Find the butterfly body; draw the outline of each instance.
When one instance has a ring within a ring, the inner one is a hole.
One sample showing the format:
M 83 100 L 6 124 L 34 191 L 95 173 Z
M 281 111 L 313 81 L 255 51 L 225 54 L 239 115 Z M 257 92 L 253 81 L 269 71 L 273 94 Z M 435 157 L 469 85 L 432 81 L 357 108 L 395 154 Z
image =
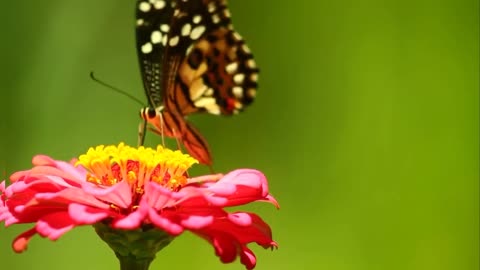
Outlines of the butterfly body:
M 183 144 L 190 154 L 204 164 L 212 165 L 212 158 L 206 141 L 202 136 L 184 117 L 190 114 L 204 112 L 219 115 L 232 115 L 241 111 L 252 102 L 256 94 L 258 71 L 251 52 L 241 37 L 233 28 L 225 0 L 145 0 L 137 2 L 136 19 L 137 49 L 145 91 L 149 101 L 149 107 L 142 110 L 141 115 L 153 128 L 154 132 L 169 137 L 174 137 Z
M 162 108 L 153 109 L 149 107 L 141 109 L 141 117 L 154 127 L 152 131 L 161 136 L 165 136 L 175 138 L 179 141 L 181 141 L 189 153 L 199 161 L 201 164 L 212 165 L 212 157 L 207 142 L 193 125 L 185 120 L 183 116 L 167 110 L 161 110 Z M 152 110 L 156 110 L 157 111 L 152 114 Z

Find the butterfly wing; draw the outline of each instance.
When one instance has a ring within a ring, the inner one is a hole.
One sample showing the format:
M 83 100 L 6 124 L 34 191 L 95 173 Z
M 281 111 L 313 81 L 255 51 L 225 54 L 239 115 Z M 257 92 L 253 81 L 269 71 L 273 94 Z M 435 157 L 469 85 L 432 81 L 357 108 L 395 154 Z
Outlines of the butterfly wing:
M 164 106 L 161 117 L 157 115 L 147 119 L 156 128 L 155 132 L 162 136 L 164 135 L 181 139 L 190 154 L 202 163 L 210 165 L 212 159 L 206 141 L 192 125 L 186 122 L 181 112 L 177 111 L 175 105 L 177 97 L 175 93 L 176 73 L 181 62 L 185 57 L 185 51 L 192 41 L 188 39 L 180 39 L 178 35 L 182 29 L 177 26 L 182 23 L 185 12 L 196 11 L 201 5 L 201 1 L 189 1 L 187 5 L 178 5 L 178 1 L 174 0 L 165 1 L 161 0 L 141 0 L 136 2 L 136 44 L 138 57 L 145 91 L 148 98 L 150 107 L 155 109 L 160 106 Z
M 238 113 L 253 101 L 256 94 L 258 74 L 258 70 L 251 54 L 241 38 L 236 32 L 226 29 L 219 29 L 199 41 L 193 48 L 187 59 L 183 62 L 178 73 L 183 84 L 187 86 L 183 88 L 188 90 L 188 94 L 195 111 L 205 111 L 212 114 L 218 114 L 229 115 Z M 183 109 L 191 110 L 192 108 L 184 107 Z M 185 113 L 191 113 L 189 110 Z
M 177 1 L 168 38 L 167 57 L 172 60 L 167 61 L 173 68 L 169 69 L 172 73 L 167 80 L 174 81 L 175 88 L 168 92 L 167 102 L 170 109 L 177 111 L 182 115 L 186 115 L 196 112 L 207 112 L 213 114 L 220 114 L 229 115 L 240 112 L 243 108 L 251 103 L 255 96 L 257 87 L 258 69 L 249 48 L 241 37 L 233 28 L 226 0 L 191 0 L 189 1 Z
M 174 3 L 177 1 L 151 0 L 140 0 L 136 2 L 136 46 L 145 92 L 149 102 L 150 107 L 154 108 L 163 105 L 164 77 L 165 50 L 166 48 L 169 30 L 174 11 Z

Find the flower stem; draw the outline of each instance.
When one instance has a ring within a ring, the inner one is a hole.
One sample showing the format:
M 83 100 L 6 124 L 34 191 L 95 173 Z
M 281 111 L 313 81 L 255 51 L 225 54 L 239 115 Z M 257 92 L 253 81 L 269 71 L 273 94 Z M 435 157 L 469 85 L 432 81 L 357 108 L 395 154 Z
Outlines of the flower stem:
M 102 240 L 106 242 L 113 251 L 120 262 L 120 270 L 148 270 L 150 264 L 155 259 L 156 253 L 168 245 L 174 238 L 174 237 L 165 232 L 150 225 L 143 225 L 137 229 L 127 230 L 116 229 L 112 228 L 108 222 L 99 222 L 94 225 L 95 230 Z
M 117 253 L 116 254 L 116 255 L 120 262 L 120 269 L 123 270 L 148 270 L 150 265 L 154 258 L 148 258 L 138 259 L 134 257 L 130 257 L 122 256 Z

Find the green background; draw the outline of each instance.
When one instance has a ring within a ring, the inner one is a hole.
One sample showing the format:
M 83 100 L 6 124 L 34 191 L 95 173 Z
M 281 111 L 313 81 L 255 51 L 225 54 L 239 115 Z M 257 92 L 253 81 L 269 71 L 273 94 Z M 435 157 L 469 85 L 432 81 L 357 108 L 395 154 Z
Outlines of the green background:
M 261 69 L 260 84 L 256 102 L 242 114 L 231 118 L 201 115 L 190 118 L 207 138 L 214 154 L 216 171 L 223 172 L 242 167 L 257 168 L 268 176 L 271 191 L 282 205 L 278 211 L 269 205 L 258 203 L 244 208 L 260 213 L 271 226 L 280 248 L 273 252 L 254 247 L 258 260 L 257 269 L 324 269 L 333 270 L 436 269 L 479 269 L 478 92 L 478 9 L 478 1 L 306 1 L 230 0 L 230 8 L 236 28 L 248 42 Z M 95 0 L 73 1 L 46 1 L 7 1 L 2 4 L 1 125 L 1 153 L 0 166 L 4 179 L 14 171 L 29 168 L 31 156 L 41 153 L 60 159 L 70 159 L 86 151 L 89 146 L 125 142 L 135 145 L 140 105 L 91 81 L 88 75 L 92 69 L 102 79 L 123 89 L 145 101 L 134 46 L 134 1 Z M 114 255 L 89 227 L 76 228 L 55 243 L 39 237 L 33 239 L 27 252 L 17 256 L 10 248 L 11 239 L 31 225 L 16 225 L 0 231 L 0 269 L 118 269 Z M 222 265 L 206 242 L 186 232 L 159 254 L 151 269 L 244 269 L 240 263 Z M 150 133 L 147 144 L 152 146 L 161 141 Z M 206 173 L 206 168 L 196 167 L 191 174 Z

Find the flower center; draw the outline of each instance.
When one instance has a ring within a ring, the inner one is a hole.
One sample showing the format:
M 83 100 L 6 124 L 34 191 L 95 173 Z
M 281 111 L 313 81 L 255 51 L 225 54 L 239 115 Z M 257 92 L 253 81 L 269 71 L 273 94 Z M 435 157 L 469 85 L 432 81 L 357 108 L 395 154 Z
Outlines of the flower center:
M 135 193 L 143 193 L 143 189 L 145 182 L 152 181 L 171 189 L 176 190 L 187 183 L 186 170 L 198 161 L 188 155 L 158 146 L 156 150 L 143 146 L 136 148 L 121 143 L 117 146 L 112 145 L 106 146 L 102 145 L 89 149 L 86 154 L 80 156 L 76 164 L 84 167 L 88 170 L 86 181 L 100 185 L 110 186 L 122 181 L 127 181 L 130 185 Z

